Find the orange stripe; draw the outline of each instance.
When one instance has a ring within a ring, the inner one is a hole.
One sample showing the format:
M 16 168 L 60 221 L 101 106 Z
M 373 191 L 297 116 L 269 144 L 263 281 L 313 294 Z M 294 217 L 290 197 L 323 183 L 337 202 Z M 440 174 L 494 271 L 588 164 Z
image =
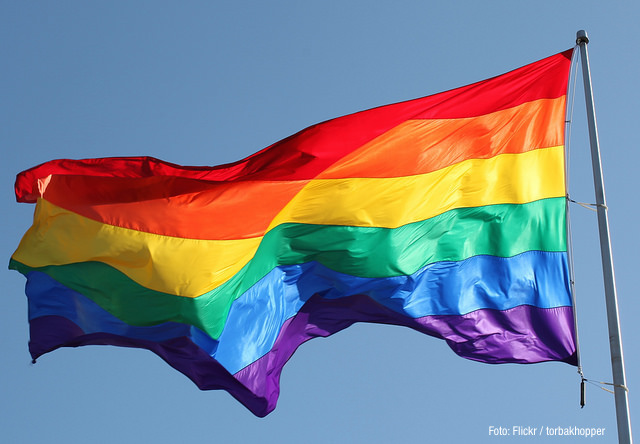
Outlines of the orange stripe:
M 276 215 L 304 186 L 308 181 L 304 180 L 284 182 L 260 181 L 214 183 L 181 178 L 154 177 L 141 179 L 113 178 L 82 176 L 52 176 L 43 197 L 53 204 L 91 219 L 111 225 L 162 235 L 196 239 L 246 239 L 263 235 L 270 222 Z
M 428 173 L 471 158 L 484 159 L 507 153 L 521 153 L 534 149 L 564 145 L 564 128 L 565 96 L 554 99 L 541 99 L 479 117 L 451 119 L 408 120 L 349 154 L 320 174 L 317 179 L 360 177 L 396 177 Z
M 107 224 L 156 234 L 197 239 L 243 239 L 262 236 L 278 213 L 305 187 L 309 180 L 215 182 L 176 177 L 125 178 L 119 177 L 65 176 L 53 175 L 46 187 L 44 198 L 56 205 L 84 216 Z M 318 179 L 371 177 L 369 178 L 402 177 L 428 173 L 471 158 L 488 158 L 505 153 L 522 153 L 530 150 L 563 144 L 564 96 L 556 99 L 543 99 L 475 118 L 412 120 L 401 124 L 348 155 L 320 174 Z

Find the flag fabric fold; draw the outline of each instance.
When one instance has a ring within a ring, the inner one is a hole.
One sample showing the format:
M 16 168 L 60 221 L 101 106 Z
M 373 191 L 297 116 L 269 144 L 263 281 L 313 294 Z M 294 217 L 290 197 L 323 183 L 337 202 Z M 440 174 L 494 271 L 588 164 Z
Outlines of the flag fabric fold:
M 51 161 L 18 174 L 15 189 L 18 202 L 36 203 L 34 221 L 10 261 L 10 267 L 27 276 L 31 353 L 34 359 L 59 347 L 102 344 L 144 348 L 152 351 L 204 389 L 224 389 L 260 417 L 276 408 L 281 370 L 298 346 L 313 337 L 328 336 L 360 321 L 401 325 L 444 340 L 459 356 L 487 363 L 577 362 L 567 259 L 564 136 L 565 101 L 572 49 L 488 80 L 430 96 L 364 111 L 316 124 L 236 163 L 213 167 L 184 167 L 149 157 L 131 157 Z

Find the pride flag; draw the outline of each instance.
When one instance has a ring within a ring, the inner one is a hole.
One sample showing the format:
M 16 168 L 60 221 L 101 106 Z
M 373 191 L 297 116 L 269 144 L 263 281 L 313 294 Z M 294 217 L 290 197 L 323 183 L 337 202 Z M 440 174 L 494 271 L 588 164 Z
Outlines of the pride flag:
M 149 157 L 132 157 L 51 161 L 18 174 L 15 191 L 19 202 L 36 203 L 34 220 L 9 264 L 27 277 L 31 357 L 36 358 L 59 347 L 100 344 L 145 348 L 152 351 L 204 389 L 225 389 L 259 417 L 275 409 L 281 370 L 298 346 L 311 338 L 330 335 L 360 321 L 402 325 L 444 340 L 458 356 L 489 363 L 529 363 L 554 360 L 577 363 L 566 249 L 564 142 L 565 102 L 571 49 L 494 78 L 435 95 L 360 112 L 317 124 L 238 162 L 215 167 L 183 167 Z

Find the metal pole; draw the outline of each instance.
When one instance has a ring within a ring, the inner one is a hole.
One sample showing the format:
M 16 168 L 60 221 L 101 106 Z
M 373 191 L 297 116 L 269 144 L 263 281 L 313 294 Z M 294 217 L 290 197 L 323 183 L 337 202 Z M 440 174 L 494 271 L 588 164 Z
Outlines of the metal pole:
M 579 30 L 576 42 L 580 47 L 587 112 L 596 200 L 599 233 L 600 241 L 609 336 L 617 421 L 618 437 L 620 444 L 632 444 L 632 439 L 622 345 L 620 332 L 619 321 L 618 305 L 610 240 L 608 219 L 601 165 L 599 144 L 594 105 L 587 48 L 588 38 L 585 30 Z

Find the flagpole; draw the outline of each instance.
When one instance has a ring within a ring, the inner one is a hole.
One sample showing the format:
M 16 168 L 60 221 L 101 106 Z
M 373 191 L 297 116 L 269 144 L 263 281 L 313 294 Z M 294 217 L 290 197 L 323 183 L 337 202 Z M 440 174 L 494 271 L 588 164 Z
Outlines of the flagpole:
M 603 271 L 605 297 L 610 343 L 610 347 L 619 444 L 632 444 L 632 439 L 622 345 L 620 332 L 618 304 L 610 240 L 608 217 L 605 196 L 595 112 L 587 47 L 589 41 L 586 31 L 581 30 L 577 32 L 576 43 L 580 46 L 588 123 L 595 190 L 597 213 Z

